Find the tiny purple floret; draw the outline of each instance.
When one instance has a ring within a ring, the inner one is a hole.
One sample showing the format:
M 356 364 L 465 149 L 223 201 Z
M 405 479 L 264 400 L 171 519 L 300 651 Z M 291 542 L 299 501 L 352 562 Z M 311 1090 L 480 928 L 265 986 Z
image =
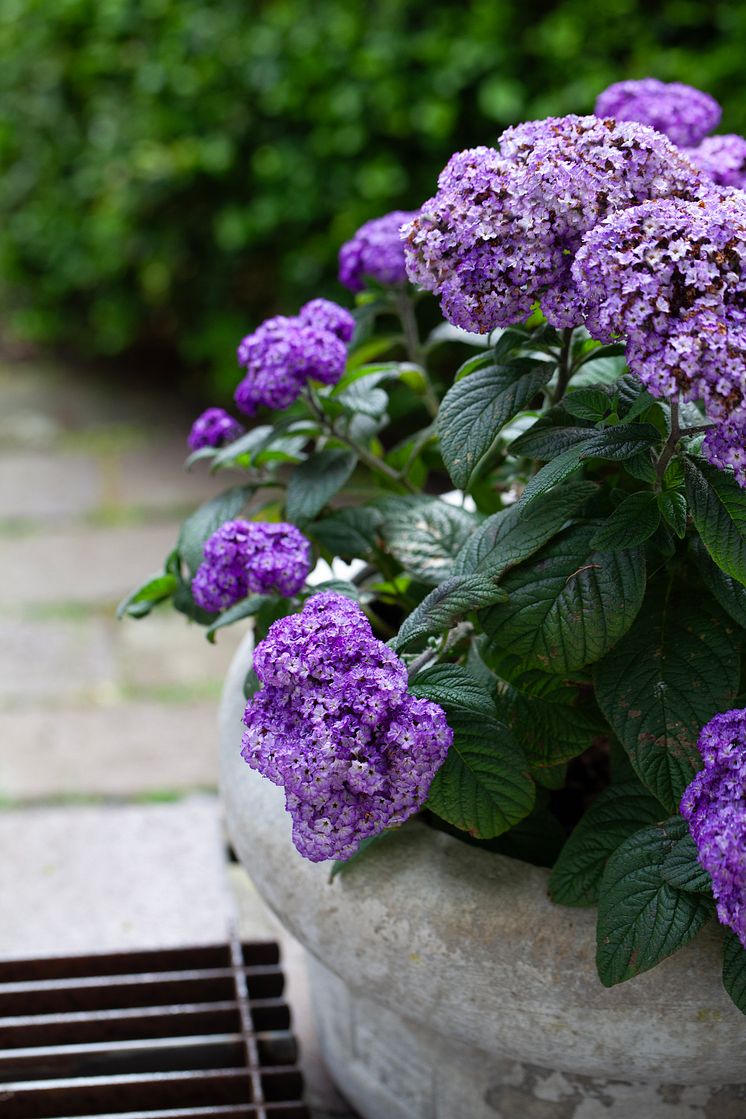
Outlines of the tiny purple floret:
M 294 525 L 285 523 L 248 522 L 243 520 L 234 520 L 225 523 L 209 537 L 204 547 L 204 558 L 192 582 L 192 593 L 197 604 L 210 613 L 222 611 L 252 594 L 279 594 L 289 598 L 302 588 L 311 566 L 311 544 Z

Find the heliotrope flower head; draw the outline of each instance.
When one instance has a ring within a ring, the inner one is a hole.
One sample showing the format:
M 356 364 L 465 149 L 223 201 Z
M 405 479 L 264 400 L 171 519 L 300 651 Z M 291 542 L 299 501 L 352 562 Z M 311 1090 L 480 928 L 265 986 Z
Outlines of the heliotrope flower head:
M 746 199 L 718 194 L 713 187 L 713 194 L 697 203 L 674 200 L 648 202 L 612 215 L 587 234 L 573 264 L 573 275 L 585 305 L 588 328 L 595 338 L 606 342 L 619 335 L 628 339 L 627 363 L 656 397 L 682 392 L 686 399 L 702 399 L 710 417 L 722 418 L 744 405 L 746 385 Z
M 680 809 L 697 847 L 699 863 L 710 873 L 719 920 L 732 928 L 746 948 L 746 710 L 732 710 L 714 717 L 702 730 L 698 743 L 705 765 L 687 788 L 681 800 Z
M 685 155 L 714 182 L 720 186 L 746 189 L 746 138 L 736 134 L 722 134 L 705 138 L 698 147 L 686 149 Z
M 723 111 L 717 101 L 707 93 L 680 82 L 665 83 L 655 78 L 615 82 L 598 96 L 595 108 L 596 116 L 643 123 L 666 135 L 677 145 L 684 147 L 694 147 L 718 125 Z
M 714 465 L 722 469 L 731 469 L 737 482 L 742 488 L 746 488 L 746 408 L 735 412 L 709 429 L 705 437 L 702 449 L 703 456 Z
M 193 452 L 204 447 L 219 447 L 234 440 L 243 433 L 244 429 L 240 423 L 223 409 L 218 407 L 213 407 L 206 410 L 195 420 L 187 439 L 188 445 Z
M 312 323 L 312 314 L 304 307 L 306 314 L 294 317 L 276 316 L 267 320 L 254 332 L 243 339 L 237 350 L 238 361 L 247 371 L 235 391 L 234 398 L 239 409 L 251 417 L 260 405 L 283 410 L 296 400 L 309 378 L 327 384 L 335 384 L 345 370 L 347 349 L 338 331 L 346 329 L 343 309 L 339 307 L 332 317 L 331 309 L 337 306 L 329 303 Z M 333 321 L 335 328 L 333 332 L 328 325 Z
M 582 314 L 571 270 L 572 261 L 584 234 L 608 215 L 650 198 L 671 197 L 696 198 L 711 185 L 667 139 L 644 125 L 570 116 L 530 122 L 504 132 L 496 149 L 482 147 L 455 154 L 440 176 L 438 192 L 406 227 L 407 265 L 411 280 L 440 295 L 445 316 L 456 325 L 482 334 L 525 317 L 538 298 L 549 321 L 557 327 L 577 325 Z
M 333 334 L 344 343 L 349 343 L 352 338 L 355 327 L 355 320 L 350 312 L 335 302 L 322 298 L 316 298 L 305 304 L 299 312 L 299 317 L 305 325 L 328 331 Z
M 414 216 L 416 212 L 394 211 L 365 223 L 358 229 L 353 238 L 342 245 L 339 254 L 339 278 L 341 283 L 354 293 L 364 289 L 366 277 L 385 285 L 398 285 L 406 282 L 407 275 L 400 233 L 402 226 Z
M 301 613 L 277 620 L 254 652 L 254 669 L 263 686 L 246 705 L 242 755 L 249 765 L 285 790 L 286 806 L 293 819 L 293 840 L 300 853 L 312 861 L 350 858 L 363 840 L 405 820 L 424 805 L 433 776 L 443 762 L 453 737 L 440 706 L 408 694 L 406 665 L 384 644 L 376 639 L 360 605 L 334 592 L 322 592 L 308 599 Z
M 226 609 L 252 593 L 263 594 L 277 593 L 289 598 L 301 589 L 310 570 L 311 560 L 310 543 L 294 525 L 283 523 L 250 522 L 243 520 L 233 520 L 223 524 L 205 543 L 203 558 L 192 583 L 192 593 L 199 606 L 211 613 Z

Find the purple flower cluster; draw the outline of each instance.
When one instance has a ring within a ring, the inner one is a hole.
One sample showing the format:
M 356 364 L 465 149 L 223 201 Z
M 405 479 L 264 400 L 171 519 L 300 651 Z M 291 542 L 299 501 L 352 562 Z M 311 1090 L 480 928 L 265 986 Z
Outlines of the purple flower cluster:
M 746 488 L 746 410 L 742 409 L 712 427 L 706 434 L 703 447 L 703 454 L 712 464 L 722 469 L 731 469 L 738 483 L 742 488 Z
M 347 353 L 346 348 L 354 330 L 354 319 L 345 309 L 328 300 L 315 299 L 303 307 L 296 317 L 276 316 L 267 320 L 253 333 L 244 338 L 238 348 L 238 362 L 246 371 L 234 394 L 237 406 L 246 415 L 253 416 L 259 406 L 281 409 L 288 407 L 299 395 L 307 380 L 312 379 L 327 384 L 336 384 L 344 371 Z
M 310 597 L 301 613 L 278 620 L 255 651 L 254 670 L 264 686 L 252 699 L 245 710 L 242 755 L 250 766 L 285 789 L 287 809 L 293 818 L 293 840 L 300 853 L 312 861 L 350 858 L 363 840 L 407 819 L 423 806 L 434 774 L 444 761 L 453 736 L 440 706 L 407 694 L 407 668 L 388 647 L 376 639 L 359 604 L 336 593 L 324 592 Z
M 686 156 L 715 183 L 724 187 L 731 187 L 739 189 L 746 189 L 746 138 L 736 134 L 723 134 L 705 138 L 699 146 L 685 150 Z
M 698 851 L 698 860 L 711 876 L 719 920 L 732 928 L 746 948 L 746 710 L 732 710 L 716 716 L 702 729 L 698 743 L 705 765 L 685 791 L 680 806 L 681 814 L 687 821 Z
M 686 84 L 676 82 L 666 83 L 652 77 L 639 80 L 628 80 L 613 84 L 600 94 L 596 101 L 595 112 L 598 117 L 610 117 L 620 121 L 632 121 L 645 124 L 666 135 L 677 145 L 684 147 L 694 147 L 719 124 L 722 108 L 710 95 Z
M 649 202 L 610 216 L 586 236 L 573 264 L 573 275 L 585 306 L 588 327 L 593 336 L 605 342 L 622 334 L 627 340 L 628 365 L 656 397 L 682 393 L 686 399 L 702 399 L 710 417 L 722 420 L 746 405 L 746 196 L 741 200 L 735 192 L 728 196 L 715 194 L 697 203 L 676 200 Z
M 197 604 L 210 613 L 221 611 L 238 602 L 251 593 L 267 594 L 275 592 L 290 598 L 302 588 L 311 566 L 311 551 L 309 542 L 293 524 L 250 522 L 234 519 L 223 524 L 205 543 L 204 556 L 192 583 L 192 593 Z
M 577 325 L 582 310 L 570 267 L 584 235 L 607 216 L 653 198 L 699 198 L 713 186 L 666 137 L 641 124 L 570 116 L 531 122 L 507 130 L 500 139 L 498 150 L 482 147 L 455 154 L 440 176 L 437 193 L 405 228 L 408 273 L 412 281 L 440 295 L 445 316 L 456 325 L 482 334 L 525 317 L 538 298 L 550 323 L 559 327 Z
M 405 284 L 407 278 L 403 247 L 400 235 L 401 227 L 414 216 L 416 212 L 394 211 L 367 222 L 360 227 L 352 239 L 342 245 L 339 255 L 339 279 L 350 291 L 357 292 L 363 290 L 366 277 L 385 285 Z
M 236 439 L 243 433 L 244 429 L 241 424 L 222 408 L 215 407 L 205 410 L 195 421 L 187 438 L 188 445 L 193 452 L 204 447 L 219 447 Z

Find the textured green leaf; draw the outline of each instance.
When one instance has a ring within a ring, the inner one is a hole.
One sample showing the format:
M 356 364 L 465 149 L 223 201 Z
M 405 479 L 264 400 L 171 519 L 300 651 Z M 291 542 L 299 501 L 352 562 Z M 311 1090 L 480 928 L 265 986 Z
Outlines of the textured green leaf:
M 207 639 L 214 643 L 216 632 L 239 621 L 256 614 L 265 604 L 268 600 L 269 596 L 257 594 L 244 599 L 222 613 L 206 630 Z
M 689 942 L 714 913 L 713 903 L 702 895 L 674 889 L 662 876 L 662 866 L 676 843 L 686 833 L 686 823 L 679 817 L 673 817 L 663 823 L 649 826 L 629 837 L 610 857 L 603 875 L 600 888 L 597 933 L 597 968 L 602 982 L 607 988 L 648 970 Z
M 703 542 L 714 562 L 729 576 L 746 585 L 746 493 L 731 475 L 701 460 L 688 456 L 685 462 L 686 488 L 693 520 Z
M 686 604 L 667 602 L 661 588 L 654 586 L 629 634 L 597 665 L 594 673 L 597 701 L 628 754 L 638 776 L 669 811 L 675 811 L 685 788 L 702 765 L 697 743 L 700 728 L 717 713 L 731 706 L 739 684 L 739 648 L 734 638 L 733 625 L 707 596 L 699 596 L 699 601 Z
M 601 792 L 585 813 L 571 834 L 561 852 L 550 877 L 549 889 L 551 897 L 560 904 L 579 907 L 593 905 L 598 901 L 600 883 L 607 860 L 617 847 L 641 828 L 660 820 L 665 811 L 655 797 L 636 781 L 609 787 Z
M 472 477 L 497 440 L 504 425 L 529 403 L 550 379 L 554 370 L 552 362 L 520 359 L 508 365 L 491 364 L 456 382 L 443 398 L 437 420 L 441 452 L 446 467 L 455 485 L 466 490 Z
M 431 786 L 427 806 L 436 814 L 452 825 L 478 838 L 491 838 L 503 833 L 530 813 L 534 804 L 535 788 L 524 759 L 506 726 L 498 720 L 491 698 L 465 669 L 455 665 L 443 665 L 423 674 L 410 686 L 413 693 L 430 699 L 443 707 L 454 734 L 454 741 L 444 764 L 436 774 Z
M 658 494 L 657 500 L 659 509 L 665 521 L 673 530 L 681 540 L 685 536 L 687 523 L 687 500 L 683 493 L 673 490 L 669 490 Z
M 660 436 L 655 428 L 647 424 L 609 427 L 599 431 L 591 430 L 587 437 L 564 451 L 545 466 L 529 481 L 520 500 L 526 505 L 574 473 L 584 461 L 595 458 L 611 461 L 622 461 L 632 458 L 643 450 L 660 441 Z
M 383 521 L 383 515 L 376 509 L 363 506 L 340 509 L 313 524 L 309 529 L 309 534 L 324 548 L 335 555 L 347 560 L 368 557 L 376 545 L 378 532 Z
M 610 551 L 641 544 L 655 533 L 660 521 L 660 515 L 655 494 L 646 491 L 632 494 L 625 498 L 598 530 L 593 539 L 593 546 L 601 551 Z
M 513 441 L 508 448 L 512 455 L 545 461 L 550 459 L 587 439 L 595 430 L 591 421 L 578 422 L 567 410 L 563 404 L 558 404 L 540 415 L 536 422 Z
M 347 481 L 355 467 L 357 459 L 354 452 L 337 449 L 324 449 L 311 456 L 293 471 L 288 484 L 286 499 L 286 515 L 289 521 L 299 523 L 312 520 Z
M 382 534 L 390 551 L 407 572 L 428 583 L 436 585 L 451 574 L 455 557 L 479 523 L 475 516 L 459 507 L 434 499 L 415 501 L 396 499 L 388 501 L 384 507 L 384 519 Z
M 401 649 L 417 638 L 448 629 L 467 612 L 488 606 L 507 598 L 506 592 L 492 581 L 481 575 L 459 576 L 449 578 L 437 587 L 415 608 L 402 625 L 396 638 L 396 647 Z
M 544 768 L 553 768 L 579 755 L 590 746 L 592 741 L 603 728 L 598 719 L 572 704 L 527 695 L 515 688 L 508 686 L 501 695 L 498 707 L 524 752 L 533 771 Z M 572 695 L 576 694 L 571 688 L 564 686 Z
M 566 485 L 538 499 L 525 508 L 518 504 L 498 512 L 480 524 L 470 536 L 454 562 L 453 570 L 456 574 L 473 572 L 496 577 L 531 556 L 560 531 L 567 521 L 598 489 L 593 482 L 571 481 Z
M 573 417 L 596 422 L 602 419 L 610 409 L 611 403 L 610 395 L 603 388 L 596 386 L 589 386 L 575 389 L 567 394 L 563 401 L 565 408 Z
M 712 884 L 709 873 L 702 867 L 697 858 L 697 849 L 693 839 L 688 832 L 677 841 L 661 866 L 661 875 L 669 884 L 677 889 L 687 892 L 703 893 L 711 896 Z
M 178 579 L 175 574 L 168 572 L 161 572 L 147 579 L 121 601 L 117 608 L 116 614 L 119 619 L 126 615 L 136 618 L 140 618 L 148 615 L 157 604 L 172 596 L 178 586 Z
M 733 932 L 727 931 L 724 944 L 722 980 L 726 991 L 737 1007 L 742 1013 L 746 1014 L 746 952 L 737 936 Z
M 723 572 L 711 559 L 700 538 L 694 536 L 691 540 L 691 548 L 705 584 L 719 604 L 741 628 L 746 629 L 746 587 Z
M 536 554 L 531 561 L 511 570 L 501 584 L 508 593 L 510 601 L 486 611 L 483 617 L 483 627 L 495 645 L 512 653 L 546 672 L 562 673 L 575 671 L 600 659 L 629 629 L 641 605 L 645 588 L 645 560 L 640 548 L 601 553 L 591 546 L 597 524 L 571 527 Z
M 226 521 L 236 518 L 241 512 L 257 487 L 252 485 L 237 485 L 203 504 L 183 522 L 177 545 L 177 549 L 193 576 L 202 561 L 205 541 Z

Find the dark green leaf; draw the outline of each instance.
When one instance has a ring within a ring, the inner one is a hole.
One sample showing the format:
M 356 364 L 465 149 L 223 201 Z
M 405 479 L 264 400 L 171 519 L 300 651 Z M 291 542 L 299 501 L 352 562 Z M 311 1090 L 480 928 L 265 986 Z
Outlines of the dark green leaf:
M 501 584 L 508 593 L 510 600 L 487 611 L 482 618 L 484 629 L 494 643 L 546 672 L 563 673 L 575 671 L 600 659 L 629 629 L 641 605 L 645 588 L 645 561 L 640 548 L 599 553 L 591 544 L 598 525 L 572 526 L 541 550 L 531 561 L 509 571 Z
M 432 591 L 412 612 L 401 626 L 396 641 L 396 646 L 399 650 L 418 638 L 448 629 L 467 612 L 489 606 L 507 598 L 507 594 L 492 581 L 480 575 L 465 576 L 459 575 L 446 580 Z
M 463 509 L 435 499 L 412 501 L 394 499 L 387 502 L 384 508 L 384 520 L 382 534 L 390 551 L 407 572 L 430 584 L 437 584 L 450 575 L 455 557 L 479 523 L 475 517 Z
M 286 516 L 290 522 L 300 523 L 312 520 L 347 481 L 355 467 L 357 461 L 354 452 L 340 449 L 325 449 L 313 455 L 293 471 L 288 484 L 286 500 Z
M 611 551 L 640 544 L 654 534 L 660 522 L 660 515 L 655 494 L 646 491 L 632 494 L 625 498 L 596 533 L 593 539 L 593 546 L 601 551 Z
M 741 1012 L 746 1014 L 746 952 L 737 936 L 733 932 L 727 931 L 724 944 L 722 980 L 726 991 L 734 1003 Z
M 669 490 L 658 494 L 657 498 L 659 510 L 666 522 L 681 540 L 685 536 L 687 521 L 687 500 L 683 493 L 673 490 Z
M 711 896 L 712 886 L 710 875 L 700 864 L 697 857 L 697 848 L 691 836 L 688 832 L 677 841 L 661 866 L 661 876 L 674 888 L 688 892 L 703 893 Z
M 746 629 L 746 587 L 723 572 L 711 559 L 700 538 L 694 536 L 691 541 L 691 548 L 705 584 L 719 604 L 741 628 Z
M 577 756 L 590 746 L 592 741 L 603 728 L 597 719 L 570 703 L 557 702 L 525 694 L 509 685 L 501 696 L 498 706 L 527 758 L 534 772 L 543 768 L 552 768 Z M 565 689 L 574 697 L 575 691 L 565 684 Z
M 454 734 L 454 741 L 444 764 L 436 774 L 431 786 L 427 807 L 450 824 L 479 838 L 490 838 L 501 834 L 529 814 L 534 804 L 535 788 L 524 759 L 506 727 L 498 719 L 489 694 L 481 689 L 466 669 L 453 665 L 443 665 L 423 674 L 411 686 L 412 693 L 430 699 L 443 707 Z
M 702 726 L 716 714 L 732 705 L 739 684 L 739 649 L 734 639 L 733 626 L 707 596 L 700 595 L 697 602 L 678 603 L 668 600 L 658 585 L 652 589 L 632 629 L 595 668 L 595 682 L 598 704 L 628 753 L 637 774 L 669 811 L 675 811 L 686 787 L 702 764 L 696 741 Z
M 245 618 L 255 615 L 264 605 L 268 600 L 268 596 L 257 594 L 248 597 L 223 612 L 206 630 L 206 636 L 213 644 L 217 631 Z
M 585 813 L 565 844 L 550 877 L 549 889 L 551 897 L 559 904 L 578 907 L 594 905 L 598 901 L 600 883 L 607 860 L 619 845 L 641 828 L 660 820 L 664 811 L 657 799 L 636 781 L 609 787 L 601 792 Z
M 183 522 L 177 545 L 177 549 L 193 577 L 202 561 L 205 541 L 224 523 L 237 517 L 241 512 L 257 487 L 252 485 L 237 485 L 203 504 Z
M 540 498 L 525 508 L 518 504 L 501 511 L 488 518 L 473 532 L 456 558 L 454 565 L 456 574 L 473 572 L 495 577 L 531 556 L 550 540 L 598 489 L 593 482 L 572 481 L 562 488 Z
M 607 988 L 648 970 L 688 943 L 712 916 L 714 907 L 711 901 L 699 894 L 675 890 L 661 875 L 662 866 L 675 844 L 686 832 L 686 823 L 679 817 L 674 817 L 661 824 L 649 826 L 629 837 L 610 857 L 601 881 L 597 931 L 597 967 L 602 982 Z
M 367 558 L 376 546 L 378 531 L 383 521 L 383 517 L 379 510 L 363 506 L 341 509 L 314 523 L 308 533 L 324 548 L 335 555 L 347 560 L 355 558 Z
M 454 484 L 464 490 L 498 439 L 503 426 L 519 411 L 528 404 L 551 378 L 553 367 L 550 362 L 521 359 L 507 365 L 492 365 L 482 368 L 454 384 L 442 401 L 437 422 L 442 457 Z
M 576 389 L 568 393 L 563 400 L 564 408 L 574 417 L 595 422 L 603 418 L 610 409 L 611 403 L 610 395 L 601 388 L 592 386 Z
M 733 476 L 716 468 L 703 460 L 687 456 L 685 463 L 686 488 L 692 515 L 696 527 L 712 559 L 726 574 L 741 583 L 746 585 L 746 493 L 738 484 Z
M 590 421 L 578 424 L 562 404 L 553 407 L 539 417 L 536 422 L 513 441 L 508 448 L 511 454 L 522 457 L 541 460 L 548 460 L 587 439 L 596 430 Z
M 126 615 L 136 618 L 144 617 L 151 612 L 155 605 L 172 596 L 178 585 L 178 577 L 172 573 L 159 573 L 146 580 L 122 600 L 117 608 L 116 615 L 119 619 Z
M 246 432 L 230 443 L 213 452 L 213 460 L 212 469 L 224 468 L 232 465 L 244 456 L 251 457 L 257 449 L 266 445 L 267 440 L 272 438 L 273 428 L 269 425 L 260 425 Z
M 252 666 L 248 671 L 244 681 L 243 691 L 245 700 L 250 701 L 257 692 L 261 690 L 262 685 Z

